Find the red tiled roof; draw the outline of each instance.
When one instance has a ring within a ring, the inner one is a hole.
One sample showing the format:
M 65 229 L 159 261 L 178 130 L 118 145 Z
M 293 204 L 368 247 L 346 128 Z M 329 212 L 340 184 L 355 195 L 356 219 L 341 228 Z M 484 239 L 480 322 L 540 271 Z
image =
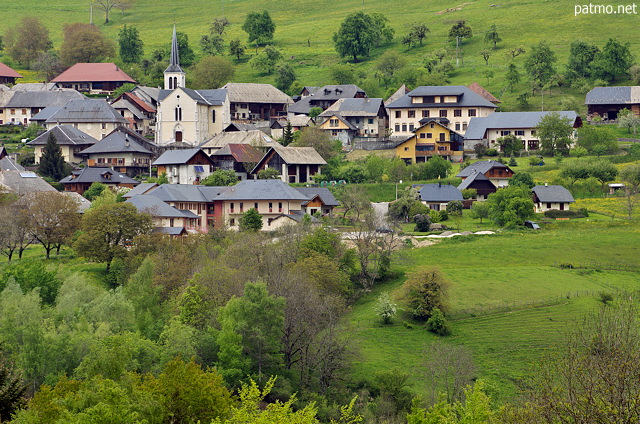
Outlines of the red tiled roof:
M 155 113 L 157 111 L 153 107 L 145 102 L 133 93 L 125 93 L 123 94 L 139 107 L 147 112 L 151 113 Z
M 52 82 L 129 82 L 134 83 L 136 82 L 117 66 L 113 63 L 77 63 L 53 79 Z
M 249 162 L 257 162 L 261 160 L 264 155 L 261 151 L 249 144 L 229 144 L 228 146 L 232 155 L 238 162 L 242 163 Z
M 488 91 L 481 86 L 476 82 L 474 82 L 468 86 L 468 88 L 492 103 L 501 103 L 501 101 L 494 96 Z
M 0 77 L 21 78 L 22 78 L 22 75 L 21 75 L 17 72 L 8 66 L 2 63 L 0 63 Z

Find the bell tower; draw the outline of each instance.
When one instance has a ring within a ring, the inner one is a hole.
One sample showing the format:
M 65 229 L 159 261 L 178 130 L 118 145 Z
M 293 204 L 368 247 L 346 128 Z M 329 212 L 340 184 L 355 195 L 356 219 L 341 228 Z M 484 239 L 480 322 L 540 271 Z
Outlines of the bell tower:
M 179 51 L 175 25 L 174 23 L 171 51 L 170 64 L 164 72 L 164 89 L 173 90 L 179 87 L 185 87 L 185 73 L 180 66 L 179 59 Z

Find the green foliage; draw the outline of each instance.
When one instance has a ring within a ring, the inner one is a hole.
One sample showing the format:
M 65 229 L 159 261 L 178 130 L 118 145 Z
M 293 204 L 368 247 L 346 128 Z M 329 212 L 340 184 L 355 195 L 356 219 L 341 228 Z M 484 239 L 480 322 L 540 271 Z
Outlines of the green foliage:
M 4 37 L 4 43 L 6 46 L 6 50 L 10 57 L 14 60 L 29 67 L 31 62 L 35 61 L 38 55 L 47 51 L 52 47 L 52 43 L 49 37 L 49 31 L 45 25 L 38 19 L 32 16 L 24 16 L 16 26 L 8 29 Z
M 238 182 L 238 178 L 233 170 L 226 170 L 218 169 L 202 180 L 200 184 L 207 186 L 229 186 L 234 185 Z
M 264 48 L 259 54 L 253 57 L 250 61 L 252 67 L 258 70 L 264 74 L 271 74 L 276 68 L 277 63 L 281 61 L 283 57 L 281 52 L 274 47 L 269 45 Z
M 497 141 L 501 148 L 501 150 L 506 156 L 510 156 L 517 155 L 523 150 L 523 140 L 520 138 L 512 134 L 511 134 L 497 138 Z
M 486 386 L 483 380 L 477 380 L 473 386 L 467 386 L 464 390 L 464 402 L 447 403 L 446 401 L 441 401 L 427 409 L 420 408 L 418 399 L 415 399 L 410 412 L 407 415 L 407 424 L 438 424 L 443 423 L 476 424 L 493 422 L 492 418 L 496 414 L 491 408 L 491 400 L 486 391 Z
M 635 135 L 639 126 L 640 128 L 640 119 L 630 110 L 625 108 L 619 111 L 618 116 L 618 126 L 622 128 L 626 128 L 631 135 L 632 131 Z
M 269 14 L 265 9 L 262 13 L 258 12 L 250 12 L 247 16 L 242 26 L 243 30 L 248 33 L 248 41 L 251 42 L 255 41 L 255 45 L 262 45 L 272 41 L 276 26 Z
M 244 54 L 245 50 L 245 45 L 244 47 L 239 39 L 235 39 L 230 41 L 229 48 L 229 53 L 231 56 L 235 56 L 237 60 L 240 60 Z
M 115 56 L 116 52 L 115 43 L 104 35 L 100 28 L 94 25 L 77 22 L 75 23 L 65 24 L 63 28 L 63 41 L 59 49 L 60 59 L 65 66 L 71 66 L 77 63 L 96 63 Z
M 406 36 L 409 37 L 410 42 L 406 43 L 403 39 L 403 44 L 409 44 L 409 48 L 412 42 L 418 41 L 421 47 L 423 45 L 423 41 L 427 36 L 430 31 L 428 27 L 423 23 L 415 22 L 411 24 L 409 34 Z
M 128 26 L 125 24 L 118 34 L 119 54 L 124 63 L 139 63 L 143 55 L 143 43 L 139 35 L 138 29 L 134 26 Z
M 468 199 L 475 199 L 477 196 L 477 189 L 469 188 L 461 190 L 463 197 L 463 199 L 467 200 Z
M 257 175 L 258 179 L 275 179 L 279 178 L 280 174 L 279 170 L 275 168 L 266 168 L 259 171 L 258 171 Z
M 195 53 L 189 44 L 188 34 L 178 31 L 177 30 L 176 35 L 178 46 L 178 52 L 181 66 L 187 67 L 194 63 L 195 59 Z M 171 49 L 170 44 L 167 49 L 168 53 Z
M 481 143 L 478 143 L 474 145 L 474 151 L 479 159 L 486 154 L 488 148 L 487 147 L 485 144 Z
M 199 61 L 194 67 L 193 72 L 193 84 L 195 89 L 212 89 L 221 87 L 233 78 L 235 71 L 234 65 L 226 58 L 215 56 L 206 56 Z
M 336 50 L 341 57 L 351 56 L 354 62 L 358 62 L 358 56 L 368 56 L 371 48 L 376 44 L 376 37 L 374 25 L 374 21 L 371 16 L 361 12 L 357 12 L 347 16 L 341 25 L 337 33 L 334 33 L 333 38 Z
M 430 215 L 426 214 L 417 214 L 415 215 L 414 215 L 413 219 L 416 225 L 414 229 L 414 231 L 419 232 L 429 232 L 431 223 L 431 219 Z
M 113 93 L 113 98 L 116 98 L 123 94 L 123 93 L 130 92 L 135 88 L 136 88 L 136 85 L 132 83 L 126 83 L 117 88 Z
M 488 43 L 492 43 L 494 50 L 497 46 L 497 43 L 502 41 L 502 39 L 498 33 L 496 24 L 492 24 L 489 30 L 485 34 L 485 42 Z
M 531 47 L 530 53 L 525 62 L 525 66 L 533 82 L 537 88 L 543 87 L 551 78 L 555 74 L 554 65 L 556 61 L 556 54 L 551 49 L 548 42 L 544 41 L 540 41 L 537 45 Z
M 536 185 L 531 174 L 526 172 L 518 172 L 513 175 L 509 180 L 509 186 L 523 186 L 529 188 L 527 189 L 531 189 Z
M 282 62 L 277 65 L 276 70 L 276 76 L 275 83 L 277 88 L 283 91 L 287 91 L 291 85 L 296 79 L 296 75 L 294 70 L 290 63 Z
M 436 308 L 442 311 L 448 311 L 448 291 L 450 283 L 445 278 L 438 268 L 420 268 L 411 274 L 402 286 L 403 294 L 403 298 L 407 304 L 413 317 L 418 320 L 427 321 L 431 316 Z
M 524 221 L 534 216 L 534 205 L 528 187 L 519 185 L 515 186 L 509 186 L 501 189 L 496 192 L 489 195 L 487 202 L 490 209 L 490 213 L 489 217 L 497 224 L 504 227 L 514 227 L 518 225 L 522 225 Z
M 489 218 L 490 211 L 490 207 L 488 203 L 484 201 L 477 201 L 472 204 L 470 211 L 471 218 L 476 219 L 480 219 L 480 224 L 482 224 L 482 219 Z
M 25 293 L 37 289 L 43 305 L 54 305 L 62 283 L 57 277 L 55 272 L 47 270 L 42 262 L 27 261 L 7 266 L 3 271 L 0 283 L 0 291 L 4 290 L 9 281 L 13 281 L 19 285 L 21 290 Z
M 633 164 L 625 167 L 621 170 L 620 175 L 621 180 L 625 182 L 629 187 L 632 193 L 637 193 L 640 185 L 640 164 Z
M 594 59 L 600 50 L 596 45 L 580 40 L 576 40 L 571 43 L 567 68 L 567 73 L 569 78 L 589 78 L 592 73 L 592 68 L 591 66 Z
M 463 207 L 463 205 L 461 201 L 451 201 L 447 203 L 446 208 L 446 212 L 450 215 L 462 215 Z
M 396 413 L 401 413 L 408 412 L 411 406 L 411 401 L 413 396 L 409 388 L 411 385 L 409 382 L 410 374 L 399 369 L 395 368 L 390 370 L 378 373 L 375 377 L 376 386 L 380 392 L 382 399 L 391 402 Z
M 108 190 L 107 186 L 102 183 L 98 182 L 95 182 L 91 184 L 91 185 L 84 193 L 83 195 L 87 200 L 92 201 L 99 196 L 105 191 L 103 190 Z
M 582 157 L 586 156 L 588 154 L 588 150 L 585 148 L 580 146 L 576 146 L 570 150 L 570 156 L 579 158 Z
M 451 330 L 445 318 L 443 313 L 438 308 L 434 308 L 430 317 L 427 321 L 426 326 L 428 330 L 438 335 L 442 336 L 446 336 L 450 334 Z
M 393 318 L 396 314 L 397 310 L 396 304 L 391 301 L 387 293 L 385 292 L 379 296 L 376 304 L 374 309 L 376 314 L 381 320 L 385 324 L 390 324 Z
M 467 25 L 465 20 L 457 20 L 453 26 L 450 29 L 448 34 L 450 39 L 456 39 L 458 36 L 460 39 L 471 38 L 472 36 L 472 29 Z
M 374 41 L 374 45 L 377 47 L 386 42 L 390 42 L 393 38 L 395 30 L 387 25 L 389 23 L 389 19 L 381 13 L 371 13 L 370 17 L 371 17 L 373 26 L 372 28 Z
M 569 179 L 572 183 L 579 179 L 586 179 L 592 177 L 598 180 L 603 185 L 607 182 L 612 180 L 617 176 L 618 171 L 614 164 L 605 159 L 578 159 L 565 165 L 561 171 L 561 176 Z
M 262 229 L 263 225 L 262 217 L 256 209 L 252 208 L 244 212 L 239 221 L 239 227 L 240 231 L 256 232 Z
M 203 35 L 200 40 L 200 45 L 204 53 L 211 56 L 214 56 L 222 54 L 224 47 L 224 41 L 223 37 L 217 34 L 213 34 L 209 35 Z
M 592 64 L 592 72 L 595 77 L 603 79 L 610 82 L 614 81 L 618 78 L 626 76 L 629 69 L 634 63 L 635 59 L 631 52 L 629 43 L 621 43 L 615 39 L 610 38 L 601 51 L 595 54 Z
M 27 389 L 27 386 L 23 385 L 18 375 L 8 367 L 2 356 L 2 346 L 0 343 L 0 418 L 5 417 L 9 418 L 18 410 L 25 406 L 25 397 Z
M 541 118 L 537 125 L 536 132 L 540 140 L 540 146 L 543 151 L 550 154 L 555 154 L 556 152 L 567 153 L 572 142 L 570 137 L 573 132 L 573 123 L 570 118 L 561 116 L 558 112 L 552 112 Z
M 66 168 L 61 148 L 57 142 L 55 135 L 51 132 L 48 137 L 46 145 L 45 145 L 38 169 L 38 172 L 45 177 L 49 177 L 57 181 L 61 180 L 65 175 Z
M 618 149 L 616 138 L 612 130 L 610 128 L 586 125 L 578 129 L 578 135 L 577 146 L 584 148 L 590 153 L 594 154 L 599 151 L 603 151 L 605 153 L 612 153 Z

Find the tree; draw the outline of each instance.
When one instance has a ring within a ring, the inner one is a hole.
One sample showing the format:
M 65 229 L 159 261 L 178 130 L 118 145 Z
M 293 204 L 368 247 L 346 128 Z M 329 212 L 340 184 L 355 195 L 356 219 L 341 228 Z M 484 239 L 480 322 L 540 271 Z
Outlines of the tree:
M 99 182 L 95 182 L 91 184 L 91 185 L 83 194 L 83 195 L 87 200 L 92 201 L 98 197 L 106 190 L 108 190 L 108 187 L 104 184 Z
M 239 225 L 240 231 L 256 232 L 261 230 L 263 225 L 262 217 L 255 208 L 252 208 L 244 212 L 239 221 Z
M 42 245 L 46 252 L 46 258 L 50 259 L 50 252 L 55 248 L 59 251 L 62 244 L 69 242 L 79 226 L 80 220 L 78 203 L 73 198 L 62 193 L 54 192 L 37 192 L 24 199 L 27 205 L 26 211 L 29 223 L 29 234 Z
M 592 68 L 591 66 L 594 59 L 600 50 L 596 45 L 580 40 L 576 40 L 571 43 L 567 66 L 568 76 L 571 78 L 589 78 L 592 72 Z
M 491 51 L 485 49 L 480 52 L 480 54 L 483 58 L 485 61 L 485 65 L 488 66 L 488 62 L 491 55 Z
M 2 346 L 0 343 L 0 420 L 10 419 L 15 412 L 26 405 L 26 396 L 27 386 L 23 385 L 20 378 L 7 365 L 3 359 L 2 354 Z
M 520 74 L 517 69 L 516 65 L 512 63 L 510 63 L 508 67 L 507 73 L 505 78 L 508 84 L 508 88 L 512 93 L 514 88 L 516 84 L 520 82 Z
M 615 135 L 609 128 L 593 126 L 594 125 L 585 125 L 578 129 L 578 134 L 577 145 L 586 149 L 590 153 L 596 153 L 597 150 L 603 151 L 607 153 L 611 153 L 617 150 L 618 147 Z
M 334 33 L 333 38 L 336 50 L 341 57 L 351 56 L 354 62 L 358 63 L 358 56 L 368 56 L 371 48 L 375 45 L 376 37 L 373 19 L 368 15 L 363 12 L 356 12 L 346 17 L 342 23 L 337 33 Z
M 640 119 L 635 113 L 630 110 L 625 108 L 618 112 L 618 126 L 622 128 L 626 128 L 631 135 L 632 131 L 635 135 L 639 126 L 640 128 Z
M 629 166 L 624 167 L 620 173 L 620 178 L 628 185 L 630 189 L 632 194 L 637 193 L 640 186 L 640 164 L 627 165 Z
M 52 48 L 52 43 L 49 37 L 49 32 L 45 25 L 37 18 L 25 15 L 17 26 L 8 29 L 5 35 L 4 40 L 8 54 L 14 60 L 29 67 L 32 61 L 36 59 L 39 54 L 47 51 Z
M 485 42 L 488 43 L 492 43 L 493 45 L 493 49 L 496 49 L 497 45 L 497 43 L 502 41 L 502 40 L 498 33 L 496 24 L 492 24 L 492 25 L 487 33 L 485 33 Z
M 211 23 L 210 28 L 210 32 L 211 34 L 215 34 L 220 36 L 224 35 L 226 29 L 230 24 L 229 20 L 226 18 L 215 18 L 213 22 Z
M 423 41 L 427 36 L 430 31 L 426 24 L 422 23 L 415 22 L 410 25 L 410 31 L 408 35 L 412 40 L 414 39 L 418 40 L 421 46 L 423 46 Z
M 278 169 L 274 168 L 267 168 L 259 171 L 258 171 L 257 175 L 258 179 L 264 180 L 265 179 L 278 179 L 280 176 L 280 172 Z
M 390 324 L 394 316 L 395 316 L 397 307 L 396 304 L 391 301 L 387 293 L 385 292 L 379 296 L 376 304 L 374 309 L 377 316 L 381 319 L 384 324 Z
M 374 43 L 376 47 L 383 43 L 392 41 L 395 30 L 392 28 L 386 26 L 389 21 L 383 14 L 379 13 L 371 13 L 371 17 L 373 25 L 372 32 L 373 30 Z
M 61 148 L 60 147 L 53 132 L 50 132 L 38 167 L 38 172 L 45 177 L 49 177 L 56 181 L 58 181 L 65 177 L 66 171 L 66 164 L 63 157 Z
M 195 66 L 193 70 L 193 80 L 194 88 L 199 89 L 212 89 L 221 87 L 233 78 L 235 71 L 233 64 L 228 60 L 226 58 L 214 56 L 206 56 L 199 61 Z
M 336 143 L 331 139 L 330 135 L 318 127 L 310 126 L 311 127 L 306 127 L 301 130 L 299 138 L 294 142 L 291 145 L 295 147 L 313 147 L 320 156 L 326 161 L 337 155 Z
M 482 224 L 482 219 L 489 218 L 489 214 L 490 208 L 488 203 L 484 201 L 477 201 L 472 204 L 470 211 L 470 216 L 474 219 L 480 219 L 480 224 Z
M 332 84 L 350 84 L 356 82 L 356 71 L 353 64 L 345 64 L 337 63 L 339 64 L 332 65 L 329 69 L 329 78 Z
M 143 43 L 139 35 L 137 28 L 133 26 L 128 26 L 125 24 L 118 34 L 119 54 L 124 63 L 139 63 L 143 53 Z
M 282 91 L 287 91 L 291 85 L 296 79 L 296 75 L 294 70 L 292 66 L 288 63 L 284 62 L 280 62 L 276 68 L 276 76 L 275 81 L 276 87 Z
M 509 179 L 509 186 L 515 186 L 519 185 L 532 189 L 535 185 L 533 178 L 530 173 L 524 172 L 519 172 L 514 174 L 512 178 Z
M 195 60 L 195 54 L 189 43 L 188 34 L 178 31 L 176 33 L 180 62 L 180 64 L 186 67 L 190 66 Z M 169 49 L 170 52 L 170 46 Z
M 71 24 L 65 24 L 63 28 L 63 41 L 60 47 L 60 57 L 63 63 L 67 66 L 71 66 L 77 63 L 92 63 L 102 61 L 115 55 L 115 45 L 112 40 L 107 39 L 97 26 L 89 24 L 79 23 L 73 23 Z
M 525 66 L 535 87 L 541 88 L 549 81 L 554 74 L 554 64 L 556 61 L 556 56 L 547 42 L 541 41 L 538 45 L 532 46 L 530 53 L 525 62 Z
M 506 227 L 514 227 L 518 225 L 522 225 L 524 221 L 534 216 L 534 205 L 528 188 L 521 186 L 509 186 L 489 195 L 487 202 L 490 209 L 490 213 L 489 217 L 498 225 Z
M 127 248 L 136 236 L 150 233 L 152 226 L 150 215 L 139 213 L 131 203 L 115 203 L 103 205 L 97 208 L 88 210 L 82 217 L 82 232 L 76 240 L 73 247 L 76 252 L 86 258 L 106 263 L 108 272 L 114 258 L 124 258 L 127 252 Z
M 397 72 L 406 66 L 406 59 L 397 52 L 393 50 L 388 50 L 380 57 L 376 65 L 376 69 L 382 77 L 386 88 L 389 84 L 393 82 Z
M 0 205 L 0 252 L 7 257 L 8 262 L 11 262 L 13 255 L 17 251 L 20 260 L 24 251 L 31 243 L 31 238 L 29 232 L 29 223 L 28 214 L 24 211 L 25 205 L 20 202 L 14 202 Z
M 117 0 L 115 7 L 120 10 L 123 16 L 124 16 L 124 12 L 129 9 L 132 8 L 135 0 Z
M 282 58 L 282 53 L 273 46 L 266 46 L 261 53 L 253 57 L 250 62 L 252 66 L 265 74 L 271 74 L 275 69 L 277 64 Z
M 239 39 L 235 39 L 230 42 L 229 49 L 229 54 L 236 57 L 237 60 L 240 60 L 242 56 L 243 56 L 245 51 L 245 47 L 244 47 Z
M 109 24 L 109 14 L 112 8 L 113 9 L 117 5 L 119 0 L 95 0 L 95 4 L 97 8 L 104 11 L 105 13 L 105 24 Z
M 523 147 L 523 140 L 520 138 L 512 134 L 511 134 L 497 138 L 497 141 L 500 147 L 502 152 L 507 156 L 518 155 L 522 151 Z
M 457 20 L 455 24 L 451 28 L 449 31 L 449 38 L 452 39 L 461 38 L 459 39 L 472 38 L 472 29 L 467 25 L 465 20 Z
M 402 287 L 402 298 L 407 304 L 412 315 L 416 319 L 425 321 L 430 318 L 435 307 L 444 313 L 448 310 L 448 291 L 450 284 L 446 279 L 438 268 L 419 268 L 408 277 Z
M 224 47 L 224 40 L 222 36 L 215 34 L 210 35 L 203 35 L 200 40 L 200 45 L 204 53 L 208 55 L 213 56 L 222 54 Z
M 47 82 L 50 81 L 66 69 L 60 60 L 58 53 L 52 49 L 46 52 L 42 52 L 38 54 L 34 63 L 33 64 L 33 69 L 38 72 L 41 77 Z
M 282 145 L 286 147 L 294 141 L 293 129 L 290 121 L 288 120 L 286 125 L 283 131 L 282 144 Z
M 248 41 L 251 42 L 255 41 L 255 45 L 263 45 L 273 40 L 274 33 L 276 27 L 269 13 L 265 9 L 262 13 L 258 12 L 252 12 L 248 14 L 241 28 L 249 35 Z
M 217 169 L 208 176 L 201 181 L 201 184 L 207 186 L 230 186 L 235 184 L 238 182 L 238 178 L 233 170 L 227 170 Z
M 540 140 L 541 149 L 545 152 L 551 154 L 558 152 L 563 153 L 567 153 L 572 142 L 570 138 L 573 132 L 573 124 L 570 118 L 561 116 L 559 112 L 552 112 L 542 117 L 537 125 L 536 132 Z
M 417 214 L 413 216 L 414 223 L 416 224 L 414 228 L 414 231 L 419 232 L 428 232 L 430 229 L 431 222 L 431 218 L 429 214 L 425 213 L 421 214 Z
M 626 76 L 629 69 L 634 63 L 635 59 L 631 52 L 629 43 L 621 43 L 611 37 L 601 51 L 595 54 L 592 64 L 591 64 L 593 76 L 611 82 L 622 76 Z

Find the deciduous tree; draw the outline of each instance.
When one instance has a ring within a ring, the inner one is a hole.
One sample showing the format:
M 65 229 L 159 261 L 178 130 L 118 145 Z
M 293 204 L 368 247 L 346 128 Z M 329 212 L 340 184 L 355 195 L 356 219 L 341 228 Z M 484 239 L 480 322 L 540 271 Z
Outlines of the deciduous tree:
M 593 70 L 591 67 L 593 60 L 600 50 L 596 45 L 580 40 L 576 40 L 571 43 L 568 62 L 567 65 L 568 76 L 571 78 L 589 78 Z
M 194 88 L 199 89 L 212 89 L 221 87 L 233 78 L 235 71 L 233 64 L 226 58 L 215 56 L 206 56 L 199 61 L 195 66 L 193 70 Z
M 465 20 L 457 20 L 455 24 L 450 28 L 449 33 L 449 38 L 454 40 L 457 38 L 463 39 L 472 37 L 472 29 L 467 25 Z
M 488 43 L 492 43 L 493 45 L 493 49 L 496 49 L 497 45 L 497 43 L 502 41 L 502 39 L 498 33 L 496 24 L 492 24 L 492 25 L 489 30 L 485 33 L 485 42 Z
M 239 225 L 240 231 L 251 231 L 255 232 L 261 230 L 263 225 L 262 217 L 259 213 L 255 208 L 252 208 L 243 213 L 243 214 L 239 221 Z
M 29 67 L 39 54 L 47 51 L 52 48 L 52 43 L 49 37 L 49 31 L 41 21 L 35 17 L 25 15 L 17 26 L 8 29 L 5 35 L 4 40 L 8 54 L 14 60 Z
M 258 12 L 252 12 L 248 14 L 241 28 L 249 35 L 248 42 L 255 42 L 256 45 L 263 45 L 273 40 L 273 38 L 276 26 L 269 13 L 265 9 L 262 13 Z
M 423 41 L 427 36 L 430 31 L 428 27 L 423 23 L 415 22 L 411 24 L 410 29 L 408 36 L 412 39 L 418 40 L 421 46 L 423 45 Z
M 512 134 L 511 134 L 497 138 L 497 141 L 500 147 L 502 152 L 507 156 L 518 155 L 523 149 L 523 140 L 520 138 Z
M 410 275 L 402 286 L 402 297 L 408 306 L 411 314 L 415 319 L 425 321 L 430 318 L 433 310 L 437 308 L 445 314 L 448 310 L 448 292 L 450 284 L 438 268 L 420 268 Z
M 139 63 L 143 54 L 143 43 L 135 26 L 128 26 L 125 24 L 118 34 L 119 54 L 124 63 Z
M 573 126 L 570 118 L 561 116 L 559 112 L 552 112 L 541 118 L 537 125 L 536 132 L 540 140 L 541 149 L 545 152 L 551 154 L 555 154 L 556 152 L 567 153 L 572 142 L 570 137 L 573 132 Z
M 605 79 L 607 81 L 614 81 L 622 76 L 626 76 L 629 69 L 634 63 L 635 59 L 631 52 L 629 43 L 622 43 L 611 37 L 600 52 L 596 53 L 591 65 L 592 69 L 593 75 L 599 78 Z
M 482 224 L 482 220 L 489 217 L 489 204 L 484 201 L 477 201 L 472 204 L 470 212 L 470 216 L 474 219 L 480 219 L 480 224 Z
M 489 195 L 487 202 L 490 209 L 490 217 L 496 224 L 506 227 L 513 227 L 523 224 L 525 220 L 532 218 L 534 215 L 534 205 L 528 188 L 521 186 L 509 186 Z
M 200 184 L 207 186 L 228 186 L 236 184 L 238 182 L 238 178 L 233 170 L 226 170 L 218 169 L 202 180 Z
M 341 57 L 351 56 L 354 62 L 358 62 L 358 56 L 368 56 L 371 48 L 376 43 L 376 37 L 373 19 L 368 15 L 363 12 L 356 12 L 346 17 L 342 23 L 337 33 L 334 33 L 333 38 L 336 50 Z
M 111 40 L 107 39 L 97 26 L 89 24 L 79 23 L 73 23 L 71 24 L 65 24 L 63 28 L 63 41 L 60 47 L 60 57 L 63 63 L 67 66 L 71 66 L 77 63 L 90 63 L 99 62 L 115 56 L 115 43 Z
M 230 42 L 229 47 L 229 54 L 236 57 L 237 60 L 240 60 L 244 54 L 245 50 L 245 47 L 244 47 L 239 39 L 235 39 Z
M 260 53 L 252 58 L 250 62 L 252 66 L 257 69 L 261 72 L 265 74 L 271 74 L 275 69 L 277 64 L 282 58 L 282 54 L 279 50 L 272 46 L 266 46 Z
M 296 79 L 296 74 L 293 68 L 289 63 L 285 62 L 280 62 L 276 68 L 276 74 L 275 83 L 277 88 L 283 91 L 287 91 L 291 85 Z
M 554 65 L 556 61 L 556 56 L 547 42 L 542 41 L 538 44 L 531 47 L 531 50 L 525 62 L 525 66 L 530 77 L 535 86 L 539 88 L 543 87 L 551 78 L 555 74 Z

